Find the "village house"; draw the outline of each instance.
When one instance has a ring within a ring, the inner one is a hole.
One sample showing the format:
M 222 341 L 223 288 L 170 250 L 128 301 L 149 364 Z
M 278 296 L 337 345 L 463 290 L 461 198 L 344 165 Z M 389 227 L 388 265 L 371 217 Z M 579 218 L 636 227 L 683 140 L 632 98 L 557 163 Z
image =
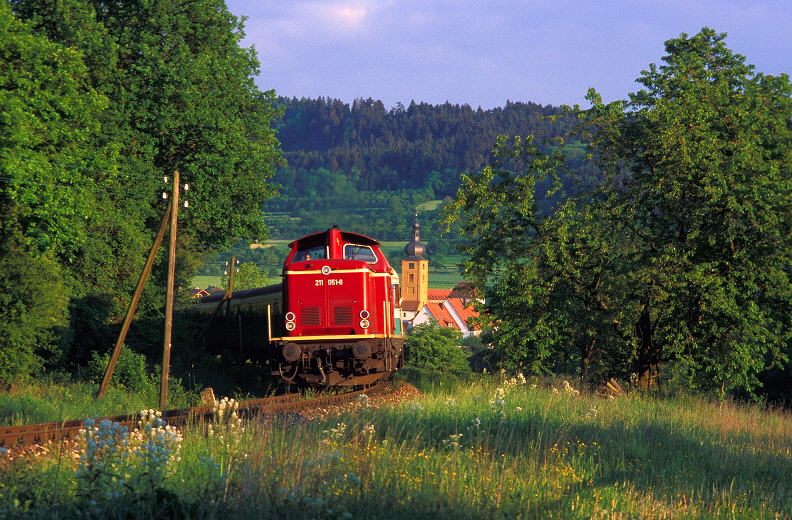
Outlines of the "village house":
M 405 257 L 402 261 L 401 283 L 402 287 L 402 312 L 403 330 L 408 330 L 414 326 L 435 320 L 440 326 L 454 328 L 460 331 L 464 337 L 478 335 L 482 332 L 470 323 L 470 319 L 478 315 L 470 305 L 470 283 L 462 282 L 453 289 L 428 289 L 428 260 L 425 255 L 427 249 L 420 241 L 420 226 L 416 216 L 413 226 L 411 241 L 404 248 Z

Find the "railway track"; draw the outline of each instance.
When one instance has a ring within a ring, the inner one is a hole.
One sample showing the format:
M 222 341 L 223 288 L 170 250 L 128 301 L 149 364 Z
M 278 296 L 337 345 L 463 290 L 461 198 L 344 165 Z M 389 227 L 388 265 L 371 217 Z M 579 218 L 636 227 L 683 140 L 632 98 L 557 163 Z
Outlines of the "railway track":
M 319 397 L 306 400 L 298 393 L 259 399 L 239 401 L 236 411 L 239 416 L 248 418 L 265 415 L 275 415 L 287 413 L 294 413 L 307 409 L 337 406 L 352 402 L 364 393 L 372 394 L 381 391 L 385 384 L 380 384 L 368 389 L 331 396 Z M 28 444 L 42 444 L 74 439 L 83 427 L 85 419 L 78 419 L 29 425 L 0 427 L 0 447 L 8 448 Z M 168 425 L 182 428 L 189 424 L 204 422 L 211 423 L 215 413 L 215 405 L 204 405 L 196 407 L 163 411 L 161 417 Z M 109 420 L 128 427 L 131 432 L 136 428 L 140 419 L 139 413 L 98 418 L 97 420 Z

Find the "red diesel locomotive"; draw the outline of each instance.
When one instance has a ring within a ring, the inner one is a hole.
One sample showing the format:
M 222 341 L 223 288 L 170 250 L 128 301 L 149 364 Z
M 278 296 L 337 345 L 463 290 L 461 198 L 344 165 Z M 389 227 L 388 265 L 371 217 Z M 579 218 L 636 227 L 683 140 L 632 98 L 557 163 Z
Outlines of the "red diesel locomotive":
M 216 296 L 202 298 L 195 308 L 204 312 L 225 310 L 219 321 L 209 328 L 206 336 L 209 349 L 215 351 L 226 349 L 240 353 L 244 358 L 268 362 L 272 373 L 286 381 L 315 386 L 360 385 L 370 384 L 398 369 L 403 364 L 403 336 L 401 332 L 399 278 L 379 248 L 379 242 L 363 235 L 340 230 L 335 226 L 327 231 L 308 235 L 289 244 L 291 250 L 284 263 L 281 284 L 255 289 L 236 291 L 228 298 Z

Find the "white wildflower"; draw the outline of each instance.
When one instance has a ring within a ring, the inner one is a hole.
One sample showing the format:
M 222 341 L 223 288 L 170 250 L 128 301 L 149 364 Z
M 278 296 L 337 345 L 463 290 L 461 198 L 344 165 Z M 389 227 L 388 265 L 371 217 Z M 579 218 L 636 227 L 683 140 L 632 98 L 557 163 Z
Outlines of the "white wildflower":
M 374 436 L 376 432 L 373 424 L 367 424 L 363 429 L 362 433 L 366 444 L 368 445 L 372 443 Z
M 468 425 L 467 429 L 471 437 L 475 439 L 481 434 L 483 433 L 483 429 L 481 427 L 481 421 L 479 417 L 475 417 L 475 418 L 471 420 L 469 425 Z
M 571 395 L 575 395 L 575 396 L 579 395 L 580 391 L 571 386 L 569 382 L 565 380 L 563 382 L 563 390 L 566 394 Z
M 500 387 L 495 390 L 494 398 L 489 401 L 489 402 L 497 417 L 504 418 L 505 414 L 506 403 L 505 396 L 506 392 L 504 388 Z
M 345 436 L 346 432 L 347 425 L 343 422 L 337 424 L 336 428 L 332 428 L 328 430 L 324 430 L 323 433 L 326 434 L 326 438 L 322 442 L 326 444 L 331 444 L 336 445 L 341 443 Z
M 461 443 L 459 442 L 463 434 L 459 433 L 455 433 L 457 434 L 452 434 L 446 439 L 442 441 L 443 446 L 450 450 L 454 451 L 458 451 L 461 447 Z

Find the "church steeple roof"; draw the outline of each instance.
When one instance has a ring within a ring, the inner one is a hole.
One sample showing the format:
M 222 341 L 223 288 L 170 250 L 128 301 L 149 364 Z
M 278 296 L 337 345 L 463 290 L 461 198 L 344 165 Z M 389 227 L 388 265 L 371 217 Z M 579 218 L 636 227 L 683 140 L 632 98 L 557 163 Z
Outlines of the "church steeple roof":
M 426 248 L 420 241 L 420 226 L 418 222 L 417 214 L 416 213 L 413 228 L 411 241 L 404 247 L 404 252 L 408 259 L 425 260 L 424 255 L 426 252 Z

